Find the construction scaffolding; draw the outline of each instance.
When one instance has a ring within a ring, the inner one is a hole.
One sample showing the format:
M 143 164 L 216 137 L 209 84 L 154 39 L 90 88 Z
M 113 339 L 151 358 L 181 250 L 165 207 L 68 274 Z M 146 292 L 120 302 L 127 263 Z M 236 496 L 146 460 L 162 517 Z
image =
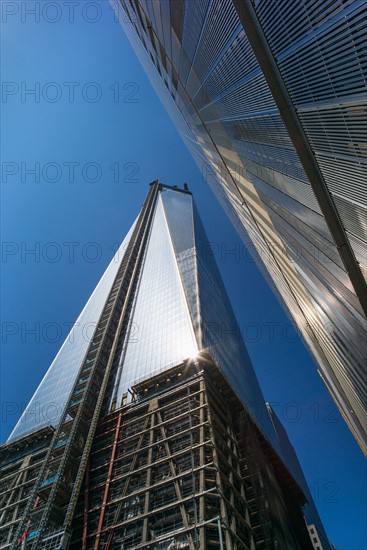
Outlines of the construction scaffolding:
M 279 460 L 279 469 L 272 466 L 266 443 L 215 365 L 207 360 L 204 364 L 183 364 L 132 387 L 133 402 L 108 415 L 101 420 L 97 428 L 82 489 L 74 517 L 71 550 L 125 550 L 132 549 L 171 550 L 178 549 L 199 550 L 295 548 L 311 548 L 301 511 L 301 504 L 305 501 L 302 493 Z M 290 508 L 294 509 L 292 526 L 288 525 Z
M 45 459 L 49 445 L 53 435 L 53 430 L 47 427 L 40 430 L 13 443 L 0 448 L 0 495 L 0 548 L 8 548 L 13 540 L 18 523 L 24 512 L 31 491 L 38 476 Z

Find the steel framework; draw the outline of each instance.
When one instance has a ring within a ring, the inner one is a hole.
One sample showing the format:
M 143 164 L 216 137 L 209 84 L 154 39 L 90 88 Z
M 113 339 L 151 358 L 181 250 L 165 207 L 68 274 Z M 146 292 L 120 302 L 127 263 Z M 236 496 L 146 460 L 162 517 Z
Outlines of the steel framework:
M 150 549 L 161 550 L 186 549 L 190 550 L 249 549 L 294 548 L 311 548 L 301 511 L 303 494 L 272 451 L 214 364 L 207 360 L 204 365 L 182 365 L 133 387 L 133 402 L 101 419 L 97 429 L 82 490 L 74 517 L 71 549 L 95 550 Z M 294 519 L 289 526 L 289 516 Z

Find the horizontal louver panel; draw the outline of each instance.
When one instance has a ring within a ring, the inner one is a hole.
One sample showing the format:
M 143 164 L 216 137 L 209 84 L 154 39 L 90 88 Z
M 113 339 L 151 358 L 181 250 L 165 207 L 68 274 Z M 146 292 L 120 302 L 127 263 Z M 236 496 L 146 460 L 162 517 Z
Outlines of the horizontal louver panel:
M 231 133 L 234 139 L 243 140 L 289 148 L 293 152 L 294 150 L 290 139 L 284 127 L 279 114 L 275 113 L 276 114 L 252 116 L 238 120 L 230 121 L 224 121 L 224 125 Z
M 317 158 L 326 182 L 331 192 L 350 200 L 355 201 L 362 205 L 366 204 L 366 194 L 365 190 L 366 182 L 364 175 L 366 172 L 366 166 L 360 167 L 356 167 L 356 163 L 352 161 L 319 154 Z
M 211 4 L 201 36 L 200 41 L 198 44 L 193 63 L 193 68 L 198 78 L 202 81 L 217 62 L 217 58 L 234 32 L 236 28 L 239 30 L 239 20 L 235 9 L 231 0 L 213 0 Z
M 366 84 L 365 73 L 367 61 L 365 47 L 366 17 L 359 10 L 352 13 L 350 19 L 344 18 L 329 30 L 312 38 L 307 44 L 302 44 L 298 47 L 285 59 L 278 60 L 279 66 L 292 99 L 297 106 L 311 102 L 317 103 L 323 100 L 335 101 L 335 99 L 350 95 L 364 93 Z M 303 85 L 306 80 L 307 86 Z
M 353 3 L 354 0 L 278 0 L 275 2 L 267 0 L 255 0 L 256 9 L 260 19 L 264 27 L 266 35 L 270 45 L 274 51 L 279 52 L 289 47 L 293 48 L 294 43 L 318 29 L 321 25 L 326 24 L 329 20 L 342 12 L 348 5 Z
M 218 113 L 218 118 L 240 117 L 247 114 L 257 113 L 263 111 L 267 111 L 272 108 L 275 109 L 275 105 L 269 89 L 262 74 L 256 74 L 253 78 L 247 80 L 237 88 L 225 90 L 220 93 L 218 98 L 210 104 L 210 108 L 214 108 Z M 205 119 L 206 108 L 200 110 L 201 115 Z M 210 94 L 211 92 L 208 88 Z
M 352 247 L 357 259 L 361 264 L 364 268 L 367 268 L 367 251 L 365 243 L 352 234 L 348 234 L 349 239 L 351 243 Z
M 242 29 L 230 45 L 218 63 L 207 78 L 203 83 L 199 93 L 195 97 L 195 102 L 197 102 L 199 109 L 204 103 L 204 99 L 200 102 L 200 97 L 205 98 L 211 100 L 223 93 L 236 83 L 255 72 L 260 72 L 256 59 L 245 34 Z
M 348 232 L 360 237 L 367 234 L 367 209 L 360 206 L 354 203 L 351 203 L 345 199 L 334 195 L 334 202 L 340 214 L 343 221 L 344 225 Z
M 183 37 L 182 48 L 189 62 L 191 62 L 194 56 L 199 38 L 201 34 L 203 24 L 210 5 L 210 0 L 196 0 L 193 2 L 189 0 L 185 4 L 185 16 L 183 28 Z
M 340 106 L 328 109 L 319 109 L 312 111 L 300 112 L 300 119 L 304 125 L 308 137 L 313 150 L 336 154 L 348 155 L 355 157 L 355 161 L 358 162 L 358 157 L 364 157 L 367 151 L 367 105 Z
M 278 172 L 303 181 L 308 183 L 306 176 L 295 151 L 291 149 L 285 149 L 275 146 L 249 142 L 244 139 L 233 139 L 232 142 L 234 148 L 239 155 L 246 157 L 262 166 L 278 171 Z M 231 126 L 231 123 L 224 123 L 225 127 Z M 246 167 L 247 162 L 245 162 Z

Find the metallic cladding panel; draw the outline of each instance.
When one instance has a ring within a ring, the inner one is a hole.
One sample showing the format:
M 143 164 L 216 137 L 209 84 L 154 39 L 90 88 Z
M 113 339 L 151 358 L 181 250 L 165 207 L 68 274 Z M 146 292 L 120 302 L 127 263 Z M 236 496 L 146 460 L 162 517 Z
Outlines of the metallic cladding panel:
M 365 319 L 339 252 L 272 95 L 230 0 L 190 2 L 155 2 L 155 14 L 160 6 L 166 26 L 170 19 L 171 51 L 163 41 L 150 57 L 153 43 L 168 35 L 168 29 L 163 33 L 142 2 L 131 3 L 127 0 L 120 3 L 136 18 L 136 28 L 125 29 L 153 81 L 161 78 L 160 97 L 165 87 L 171 96 L 165 103 L 195 159 L 246 243 L 250 245 L 261 269 L 286 308 L 298 325 L 307 345 L 317 361 L 327 384 L 361 446 L 365 448 L 366 404 L 364 394 L 353 373 L 360 371 L 360 357 L 364 356 Z M 257 0 L 253 5 L 311 148 L 345 228 L 349 243 L 363 268 L 365 264 L 365 231 L 364 172 L 366 161 L 362 154 L 365 149 L 365 79 L 363 51 L 363 1 L 314 2 Z M 174 111 L 174 104 L 188 125 L 185 129 Z M 163 48 L 166 71 L 159 60 Z
M 365 53 L 366 18 L 365 3 L 360 1 L 340 1 L 334 2 L 292 3 L 293 9 L 289 10 L 290 2 L 275 3 L 270 11 L 268 2 L 256 1 L 256 10 L 286 86 L 330 192 L 342 198 L 351 205 L 356 203 L 366 211 L 367 182 L 366 175 L 366 154 L 367 138 L 366 71 L 367 63 Z M 344 224 L 348 220 L 343 211 L 337 210 Z M 365 244 L 366 231 L 359 235 Z M 301 18 L 305 24 L 303 30 L 300 24 Z M 356 248 L 351 240 L 352 247 L 357 254 Z

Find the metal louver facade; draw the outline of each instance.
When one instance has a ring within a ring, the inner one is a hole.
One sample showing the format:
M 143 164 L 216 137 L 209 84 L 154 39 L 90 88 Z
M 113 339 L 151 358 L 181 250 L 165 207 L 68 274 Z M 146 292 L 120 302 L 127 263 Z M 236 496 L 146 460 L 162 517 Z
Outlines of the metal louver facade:
M 266 0 L 111 0 L 121 23 L 163 102 L 200 167 L 204 178 L 215 192 L 275 293 L 292 317 L 319 367 L 319 372 L 362 449 L 366 452 L 367 398 L 365 374 L 367 257 L 366 252 L 366 4 L 361 0 L 277 0 L 273 2 Z

